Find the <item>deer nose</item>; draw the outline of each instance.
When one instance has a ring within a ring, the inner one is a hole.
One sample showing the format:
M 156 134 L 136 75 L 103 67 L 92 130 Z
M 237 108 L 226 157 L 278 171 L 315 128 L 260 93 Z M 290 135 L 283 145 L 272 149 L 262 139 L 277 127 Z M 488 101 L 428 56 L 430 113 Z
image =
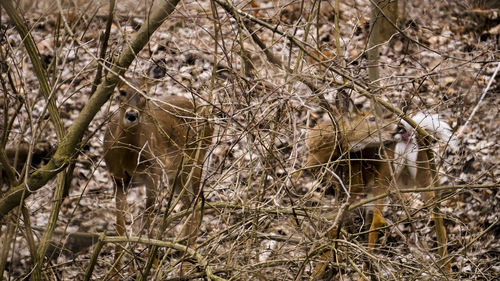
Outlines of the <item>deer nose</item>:
M 138 121 L 139 117 L 139 112 L 135 110 L 130 110 L 125 113 L 125 119 L 126 123 L 131 124 L 132 124 Z
M 408 142 L 410 138 L 410 133 L 402 126 L 398 126 L 396 132 L 392 134 L 394 139 L 399 142 L 401 141 L 406 142 Z

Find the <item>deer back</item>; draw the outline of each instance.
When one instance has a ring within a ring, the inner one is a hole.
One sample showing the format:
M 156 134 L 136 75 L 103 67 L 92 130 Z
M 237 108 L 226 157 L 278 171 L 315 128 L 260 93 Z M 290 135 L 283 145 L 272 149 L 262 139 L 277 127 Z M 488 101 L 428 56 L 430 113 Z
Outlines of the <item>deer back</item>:
M 196 112 L 193 103 L 187 98 L 175 96 L 171 96 L 162 101 L 155 101 L 154 104 L 150 104 L 149 114 L 146 119 L 144 130 L 150 134 L 143 134 L 143 143 L 149 141 L 150 151 L 157 157 L 161 157 L 163 168 L 169 175 L 174 176 L 182 163 L 182 174 L 186 174 L 195 166 L 201 166 L 205 156 L 206 149 L 209 144 L 212 133 L 212 129 L 201 117 L 200 113 Z
M 393 135 L 397 128 L 397 123 L 395 118 L 388 116 L 379 118 L 374 115 L 367 112 L 356 112 L 345 115 L 337 116 L 337 121 L 319 123 L 309 131 L 306 142 L 309 152 L 306 166 L 320 165 L 326 163 L 331 159 L 337 158 L 348 153 L 361 151 L 370 148 L 377 148 L 383 145 L 394 141 Z

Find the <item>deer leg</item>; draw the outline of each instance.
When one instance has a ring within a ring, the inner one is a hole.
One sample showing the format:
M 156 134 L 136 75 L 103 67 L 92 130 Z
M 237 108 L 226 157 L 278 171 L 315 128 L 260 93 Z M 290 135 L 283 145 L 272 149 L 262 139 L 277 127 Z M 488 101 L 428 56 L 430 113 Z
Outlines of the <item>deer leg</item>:
M 183 208 L 186 209 L 193 207 L 193 210 L 191 214 L 189 219 L 184 227 L 183 226 L 182 235 L 183 239 L 187 239 L 187 245 L 189 246 L 195 243 L 199 229 L 198 228 L 201 218 L 201 211 L 197 211 L 194 205 L 196 197 L 197 195 L 198 197 L 200 181 L 199 174 L 201 174 L 201 171 L 194 171 L 190 186 L 191 186 L 193 190 L 185 191 L 181 199 L 183 203 Z M 200 169 L 194 168 L 198 170 Z
M 339 167 L 335 171 L 340 173 L 339 178 L 349 179 L 350 180 L 342 183 L 347 186 L 350 196 L 349 201 L 349 205 L 355 201 L 358 195 L 363 193 L 364 186 L 363 182 L 361 161 L 354 159 L 347 164 Z M 323 279 L 326 272 L 329 260 L 335 263 L 337 257 L 334 251 L 327 249 L 320 257 L 318 262 L 316 263 L 312 272 L 310 280 L 318 280 Z M 331 176 L 328 182 L 335 186 L 335 208 L 340 211 L 341 205 L 339 202 L 340 195 L 345 193 L 340 184 L 339 179 Z M 333 240 L 339 236 L 340 232 L 339 225 L 329 231 L 327 235 L 328 242 L 333 244 L 332 248 L 336 248 Z
M 196 210 L 195 202 L 199 192 L 200 185 L 201 167 L 193 167 L 191 181 L 186 186 L 186 181 L 183 179 L 179 187 L 188 189 L 190 187 L 192 188 L 188 190 L 183 190 L 181 199 L 183 204 L 183 209 L 187 210 L 192 207 L 193 209 L 188 219 L 182 229 L 181 234 L 182 240 L 186 239 L 186 247 L 192 247 L 195 245 L 198 234 L 199 229 L 199 225 L 201 222 L 201 214 L 202 210 Z M 181 265 L 179 273 L 180 277 L 183 277 L 185 273 L 190 271 L 192 267 L 190 263 L 183 261 Z M 202 194 L 199 196 L 203 196 Z
M 383 206 L 385 199 L 377 199 L 373 208 L 372 220 L 370 228 L 370 232 L 368 238 L 368 248 L 372 253 L 379 236 L 378 229 L 386 225 L 386 221 L 383 215 Z M 392 182 L 391 179 L 391 168 L 389 163 L 385 162 L 382 162 L 377 165 L 374 185 L 372 191 L 372 195 L 375 197 L 380 195 L 384 193 L 390 186 Z
M 368 237 L 368 252 L 373 253 L 377 242 L 379 238 L 379 233 L 378 229 L 386 225 L 386 221 L 383 215 L 383 209 L 384 199 L 379 199 L 375 201 L 372 213 L 372 219 L 370 227 L 370 231 Z M 385 163 L 377 169 L 378 174 L 375 177 L 375 182 L 372 188 L 372 195 L 375 197 L 384 193 L 386 189 L 390 187 L 390 180 L 388 179 L 387 172 L 389 168 L 388 163 Z M 368 263 L 364 262 L 363 265 L 364 271 L 369 269 Z M 364 280 L 364 278 L 360 278 L 359 280 Z
M 154 205 L 158 196 L 157 190 L 158 191 L 159 180 L 160 180 L 158 176 L 152 175 L 145 178 L 146 192 L 146 206 L 144 217 L 144 229 L 149 230 L 150 237 L 154 237 L 154 228 L 150 228 L 153 220 Z
M 447 235 L 443 220 L 442 214 L 440 213 L 438 205 L 435 201 L 430 208 L 431 214 L 431 218 L 434 222 L 434 226 L 436 234 L 436 238 L 438 243 L 438 252 L 441 258 L 445 259 L 448 255 L 447 250 Z M 419 151 L 417 161 L 417 171 L 415 179 L 415 185 L 420 188 L 425 188 L 431 186 L 433 182 L 431 170 L 431 166 L 425 151 Z M 437 193 L 437 198 L 441 197 L 438 190 L 434 193 L 430 192 L 426 192 L 423 194 L 424 202 L 427 203 L 434 201 Z M 451 271 L 451 266 L 449 261 L 443 260 L 442 263 L 443 267 L 447 272 Z
M 376 205 L 373 210 L 372 223 L 371 221 L 370 231 L 368 239 L 368 246 L 370 251 L 373 251 L 375 245 L 378 239 L 379 235 L 377 229 L 382 227 L 386 225 L 386 222 L 383 216 L 382 212 L 382 208 L 380 205 Z
M 116 235 L 120 236 L 124 235 L 125 231 L 125 210 L 127 205 L 126 198 L 126 189 L 128 184 L 130 180 L 124 179 L 119 179 L 113 178 L 116 188 L 115 198 L 116 208 Z M 115 255 L 115 259 L 119 256 Z M 117 249 L 121 249 L 118 246 Z
M 126 191 L 131 179 L 127 174 L 125 178 L 120 178 L 112 177 L 114 184 L 116 188 L 115 194 L 116 212 L 116 232 L 117 236 L 123 236 L 125 232 L 125 210 L 127 205 L 126 198 Z M 115 250 L 114 264 L 113 268 L 116 274 L 119 274 L 117 269 L 119 266 L 120 260 L 122 253 L 122 249 L 121 245 L 117 244 L 116 243 Z

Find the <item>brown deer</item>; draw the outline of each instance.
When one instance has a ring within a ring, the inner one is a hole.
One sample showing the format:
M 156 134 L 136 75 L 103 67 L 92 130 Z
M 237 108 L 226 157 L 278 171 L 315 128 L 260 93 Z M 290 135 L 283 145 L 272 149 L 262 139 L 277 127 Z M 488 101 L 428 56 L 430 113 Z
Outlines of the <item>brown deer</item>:
M 389 116 L 379 118 L 368 112 L 351 111 L 347 114 L 337 114 L 335 122 L 326 122 L 318 124 L 308 132 L 306 142 L 309 151 L 305 167 L 315 171 L 324 166 L 326 171 L 324 181 L 335 186 L 338 192 L 341 186 L 349 195 L 349 202 L 353 203 L 361 195 L 370 194 L 375 197 L 386 192 L 392 187 L 429 187 L 432 183 L 432 178 L 429 161 L 423 147 L 419 146 L 415 135 L 409 134 L 415 130 L 405 122 L 399 123 L 396 118 Z M 427 115 L 419 113 L 412 117 L 420 127 L 432 133 L 439 139 L 450 142 L 450 146 L 454 146 L 450 127 L 435 115 Z M 374 246 L 378 239 L 378 229 L 386 225 L 383 215 L 383 209 L 384 199 L 379 199 L 374 202 L 373 212 L 368 241 L 369 250 L 373 251 Z M 317 265 L 312 274 L 312 279 L 319 278 L 327 265 L 323 263 Z M 439 231 L 445 236 L 439 241 L 446 241 L 445 230 L 443 226 L 436 223 L 436 227 L 440 227 Z M 425 193 L 423 197 L 427 200 L 432 198 L 431 193 Z M 331 254 L 327 253 L 323 258 Z
M 115 193 L 116 207 L 116 229 L 117 235 L 123 235 L 125 231 L 125 210 L 127 206 L 126 195 L 127 190 L 133 183 L 140 183 L 146 186 L 145 228 L 149 229 L 151 222 L 151 217 L 159 191 L 163 183 L 173 187 L 175 191 L 180 193 L 184 208 L 189 208 L 200 194 L 200 181 L 205 155 L 210 144 L 213 130 L 200 113 L 191 100 L 183 97 L 173 96 L 166 97 L 162 100 L 149 100 L 145 91 L 149 90 L 146 83 L 133 80 L 130 84 L 126 83 L 119 85 L 119 94 L 120 108 L 113 116 L 105 132 L 104 145 L 104 159 L 116 189 Z M 192 217 L 183 228 L 182 235 L 190 244 L 195 242 L 201 215 L 199 211 L 193 211 Z M 118 244 L 115 253 L 115 260 L 119 260 L 121 252 Z

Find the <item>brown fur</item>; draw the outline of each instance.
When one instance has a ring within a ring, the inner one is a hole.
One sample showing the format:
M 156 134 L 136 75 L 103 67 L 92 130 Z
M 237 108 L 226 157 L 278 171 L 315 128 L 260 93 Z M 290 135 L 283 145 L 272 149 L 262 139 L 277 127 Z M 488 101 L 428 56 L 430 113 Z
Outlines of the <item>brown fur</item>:
M 422 147 L 418 147 L 416 163 L 416 177 L 411 176 L 408 166 L 397 166 L 394 162 L 396 158 L 395 152 L 396 142 L 394 136 L 397 132 L 396 119 L 391 117 L 381 118 L 376 118 L 368 113 L 356 113 L 344 116 L 337 116 L 338 120 L 336 126 L 331 122 L 318 124 L 308 132 L 306 143 L 309 151 L 305 167 L 316 172 L 325 165 L 339 177 L 329 176 L 329 171 L 325 172 L 324 181 L 336 187 L 337 193 L 344 193 L 340 189 L 340 179 L 350 194 L 349 202 L 352 203 L 359 199 L 359 195 L 370 194 L 374 196 L 381 195 L 396 185 L 400 188 L 409 187 L 429 187 L 432 182 L 429 161 L 425 152 Z M 383 215 L 383 209 L 384 199 L 380 199 L 374 202 L 373 212 L 368 241 L 369 250 L 372 251 L 378 239 L 378 229 L 386 225 Z M 325 262 L 317 263 L 312 275 L 312 279 L 317 279 L 322 275 L 325 269 Z M 426 201 L 432 197 L 430 193 L 424 194 Z M 331 253 L 327 252 L 321 258 L 330 257 Z
M 126 190 L 131 184 L 138 182 L 146 185 L 146 221 L 145 226 L 149 228 L 151 221 L 151 215 L 162 179 L 167 179 L 166 183 L 178 192 L 182 192 L 182 201 L 185 208 L 189 208 L 199 192 L 202 169 L 207 149 L 210 144 L 213 131 L 212 127 L 197 113 L 191 100 L 183 97 L 170 96 L 160 101 L 148 101 L 143 95 L 127 85 L 123 85 L 119 88 L 120 96 L 120 109 L 112 118 L 106 131 L 104 141 L 105 161 L 116 188 L 116 201 L 117 215 L 116 230 L 118 235 L 123 235 L 125 231 Z M 201 214 L 193 211 L 193 216 L 182 232 L 183 238 L 187 238 L 189 243 L 194 243 L 196 236 Z M 119 259 L 120 252 L 118 244 L 114 259 Z M 139 88 L 141 84 L 134 80 L 133 85 Z

